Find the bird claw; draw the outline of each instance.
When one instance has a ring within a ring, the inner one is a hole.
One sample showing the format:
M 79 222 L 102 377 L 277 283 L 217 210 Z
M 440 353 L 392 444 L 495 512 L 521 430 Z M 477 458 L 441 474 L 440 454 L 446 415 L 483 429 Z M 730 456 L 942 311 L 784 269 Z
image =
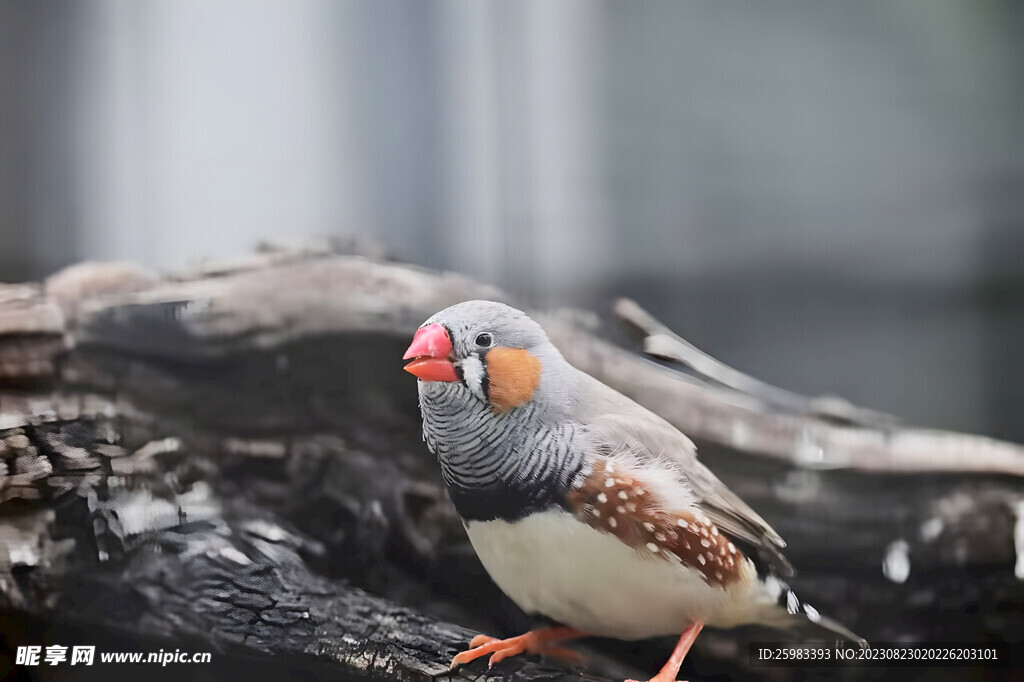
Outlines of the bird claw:
M 488 643 L 498 641 L 500 641 L 496 638 L 492 637 L 482 634 L 476 636 L 471 640 L 470 645 L 470 649 L 473 649 Z
M 504 640 L 484 635 L 477 635 L 471 641 L 469 650 L 459 653 L 453 658 L 450 668 L 452 669 L 471 662 L 487 654 L 491 654 L 488 665 L 492 666 L 507 658 L 523 653 L 537 654 L 562 660 L 574 666 L 582 665 L 586 660 L 581 654 L 565 647 L 555 645 L 553 641 L 547 641 L 542 634 L 533 632 Z
M 488 669 L 506 658 L 517 655 L 524 652 L 525 648 L 521 646 L 513 646 L 508 648 L 500 649 L 492 654 L 488 662 Z
M 527 653 L 560 660 L 574 666 L 582 666 L 585 662 L 585 656 L 565 647 L 551 646 L 522 646 L 516 645 L 497 650 L 490 658 L 488 666 L 492 666 L 507 658 L 523 653 Z
M 511 646 L 496 651 L 489 660 L 488 664 L 489 668 L 507 658 L 523 653 L 528 653 L 561 660 L 574 666 L 582 666 L 585 662 L 585 656 L 565 647 L 551 646 L 530 647 L 516 646 Z
M 497 652 L 506 641 L 484 635 L 478 635 L 471 641 L 469 650 L 461 652 L 454 657 L 449 669 L 454 669 L 459 666 L 469 663 L 487 654 Z

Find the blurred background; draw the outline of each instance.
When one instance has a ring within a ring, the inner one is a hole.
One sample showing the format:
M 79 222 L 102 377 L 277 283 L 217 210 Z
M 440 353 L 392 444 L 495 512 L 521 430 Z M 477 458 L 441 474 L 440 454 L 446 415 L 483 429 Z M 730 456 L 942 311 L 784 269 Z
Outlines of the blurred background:
M 605 313 L 613 296 L 632 295 L 689 340 L 739 369 L 799 392 L 834 393 L 919 423 L 1024 440 L 1024 56 L 1024 5 L 1013 0 L 889 2 L 464 2 L 211 0 L 74 2 L 0 2 L 0 282 L 36 279 L 79 259 L 127 259 L 166 271 L 249 251 L 257 241 L 360 234 L 375 237 L 401 258 L 458 271 L 501 285 L 534 305 L 583 305 Z

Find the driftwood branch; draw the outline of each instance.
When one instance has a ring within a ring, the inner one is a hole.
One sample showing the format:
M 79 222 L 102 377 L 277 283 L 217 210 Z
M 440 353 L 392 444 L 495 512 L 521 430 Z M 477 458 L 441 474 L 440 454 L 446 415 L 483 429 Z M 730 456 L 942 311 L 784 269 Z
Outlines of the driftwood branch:
M 620 318 L 644 334 L 644 352 L 651 356 L 680 364 L 692 370 L 705 381 L 722 385 L 759 400 L 768 408 L 832 420 L 860 426 L 892 426 L 900 421 L 894 416 L 855 406 L 839 396 L 822 396 L 810 398 L 768 384 L 728 366 L 692 345 L 655 318 L 634 301 L 623 298 L 615 302 L 614 311 Z
M 777 458 L 808 468 L 842 468 L 867 471 L 907 472 L 985 472 L 1024 476 L 1024 446 L 984 437 L 901 425 L 879 413 L 855 407 L 833 398 L 804 398 L 749 378 L 666 333 L 648 319 L 641 324 L 655 332 L 655 341 L 648 343 L 658 357 L 668 357 L 684 365 L 695 367 L 700 376 L 687 375 L 645 360 L 556 317 L 546 317 L 546 327 L 569 361 L 658 413 L 686 433 L 698 439 L 755 455 Z M 641 319 L 639 307 L 620 304 L 617 310 L 634 324 Z

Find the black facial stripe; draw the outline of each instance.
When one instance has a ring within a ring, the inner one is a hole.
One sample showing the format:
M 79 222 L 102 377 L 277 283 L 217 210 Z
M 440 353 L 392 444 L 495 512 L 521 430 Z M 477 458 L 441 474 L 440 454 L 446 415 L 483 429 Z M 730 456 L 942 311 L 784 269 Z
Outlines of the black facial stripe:
M 485 401 L 490 402 L 489 389 L 489 376 L 486 356 L 489 350 L 490 349 L 480 350 L 479 356 L 482 368 L 481 388 Z
M 464 387 L 468 388 L 468 384 L 465 379 L 461 364 L 462 363 L 453 363 L 456 376 L 459 381 Z M 441 325 L 445 332 L 449 340 L 452 344 L 453 349 L 452 354 L 457 357 L 457 354 L 455 346 L 454 336 L 448 325 L 443 324 Z

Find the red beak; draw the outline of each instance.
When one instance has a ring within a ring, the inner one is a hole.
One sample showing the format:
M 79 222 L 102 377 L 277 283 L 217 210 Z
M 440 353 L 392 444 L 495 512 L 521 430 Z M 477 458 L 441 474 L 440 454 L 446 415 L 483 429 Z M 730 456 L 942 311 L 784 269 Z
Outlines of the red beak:
M 449 357 L 452 351 L 453 347 L 447 332 L 443 325 L 435 323 L 418 329 L 410 346 L 404 355 L 403 359 L 415 358 L 412 362 L 405 366 L 405 370 L 425 381 L 444 381 L 453 382 L 458 380 L 455 368 Z

